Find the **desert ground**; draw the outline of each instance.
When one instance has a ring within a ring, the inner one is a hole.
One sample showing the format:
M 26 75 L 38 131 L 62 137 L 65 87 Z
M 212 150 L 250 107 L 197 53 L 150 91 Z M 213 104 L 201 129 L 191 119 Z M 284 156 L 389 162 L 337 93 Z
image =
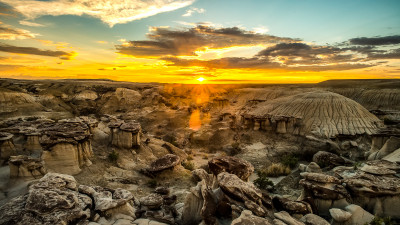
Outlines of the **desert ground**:
M 260 224 L 316 225 L 327 224 L 361 225 L 368 224 L 400 224 L 400 80 L 330 80 L 315 84 L 247 84 L 235 85 L 134 83 L 105 80 L 26 80 L 0 79 L 0 224 L 58 224 L 121 225 L 125 224 L 150 225 L 177 224 L 233 225 Z

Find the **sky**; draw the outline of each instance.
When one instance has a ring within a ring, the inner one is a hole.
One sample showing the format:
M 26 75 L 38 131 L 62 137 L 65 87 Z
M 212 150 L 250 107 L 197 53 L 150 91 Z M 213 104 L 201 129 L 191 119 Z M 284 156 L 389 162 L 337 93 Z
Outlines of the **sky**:
M 176 83 L 198 83 L 203 77 L 205 83 L 312 83 L 332 79 L 378 79 L 400 78 L 400 0 L 209 0 L 0 0 L 0 77 L 22 79 L 109 79 L 121 81 Z

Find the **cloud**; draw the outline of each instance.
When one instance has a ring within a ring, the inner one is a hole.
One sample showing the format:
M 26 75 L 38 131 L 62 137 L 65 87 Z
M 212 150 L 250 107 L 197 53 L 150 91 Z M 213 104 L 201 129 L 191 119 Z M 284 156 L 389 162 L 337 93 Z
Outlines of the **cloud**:
M 44 56 L 57 57 L 63 60 L 69 60 L 73 58 L 76 54 L 75 52 L 55 51 L 49 50 L 42 50 L 37 48 L 31 47 L 20 47 L 11 45 L 3 44 L 5 43 L 0 43 L 0 51 L 5 52 L 23 54 L 27 54 Z
M 41 24 L 28 21 L 23 20 L 18 22 L 22 25 L 34 27 L 43 27 L 46 25 Z
M 103 41 L 99 40 L 101 41 L 96 41 L 96 43 L 101 44 L 108 44 L 108 42 L 107 41 Z
M 196 27 L 183 29 L 184 30 L 176 30 L 169 28 L 153 27 L 150 33 L 147 35 L 149 40 L 131 41 L 124 45 L 115 45 L 118 53 L 139 57 L 159 57 L 171 55 L 176 56 L 192 56 L 196 55 L 195 51 L 203 50 L 207 48 L 224 48 L 234 46 L 243 46 L 284 42 L 293 42 L 298 40 L 289 38 L 279 37 L 264 34 L 260 34 L 250 31 L 246 31 L 237 27 L 223 28 L 217 28 L 201 25 L 197 25 Z
M 3 0 L 1 1 L 13 7 L 17 11 L 25 16 L 29 19 L 34 19 L 46 15 L 58 16 L 63 15 L 76 15 L 80 16 L 85 14 L 99 19 L 111 27 L 117 24 L 124 23 L 145 18 L 161 13 L 171 11 L 191 5 L 195 0 L 154 0 L 150 1 L 146 0 L 55 0 L 51 1 L 29 0 Z
M 400 35 L 395 35 L 393 36 L 377 37 L 367 38 L 369 37 L 364 37 L 354 38 L 349 40 L 350 44 L 357 45 L 374 45 L 372 46 L 381 45 L 387 45 L 400 44 Z
M 201 14 L 205 13 L 205 9 L 201 8 L 193 8 L 186 10 L 186 13 L 181 16 L 185 17 L 189 17 L 192 16 L 193 13 L 197 13 Z
M 34 38 L 39 35 L 34 33 L 33 33 L 27 30 L 16 28 L 10 26 L 5 24 L 1 24 L 3 25 L 0 25 L 0 39 L 7 40 L 17 40 Z

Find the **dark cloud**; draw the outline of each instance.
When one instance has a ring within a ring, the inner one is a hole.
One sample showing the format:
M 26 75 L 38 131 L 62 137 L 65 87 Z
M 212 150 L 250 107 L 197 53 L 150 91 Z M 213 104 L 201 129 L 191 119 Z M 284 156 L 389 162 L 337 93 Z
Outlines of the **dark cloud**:
M 369 38 L 367 37 L 354 38 L 349 40 L 350 44 L 357 45 L 374 45 L 372 46 L 381 45 L 387 45 L 400 44 L 400 35 L 393 35 L 395 36 L 376 37 Z
M 381 48 L 380 45 L 395 44 L 400 42 L 400 36 L 377 37 L 369 38 L 364 37 L 351 39 L 343 43 L 334 46 L 326 45 L 307 44 L 297 39 L 288 38 L 256 33 L 244 30 L 237 27 L 223 28 L 218 28 L 202 25 L 197 25 L 196 27 L 180 30 L 176 30 L 169 28 L 152 28 L 152 30 L 148 35 L 148 40 L 131 41 L 127 44 L 117 45 L 116 48 L 119 53 L 130 55 L 137 57 L 149 57 L 161 59 L 167 61 L 170 66 L 174 66 L 189 67 L 193 66 L 202 67 L 208 69 L 271 69 L 295 71 L 316 71 L 339 70 L 346 70 L 372 67 L 381 63 L 376 60 L 396 59 L 400 58 L 400 50 L 396 49 Z M 190 59 L 179 56 L 195 56 L 195 52 L 201 50 L 223 48 L 234 46 L 255 46 L 257 45 L 264 45 L 269 46 L 251 57 L 227 57 L 205 60 L 194 57 Z
M 340 70 L 346 70 L 364 68 L 375 66 L 377 64 L 365 63 L 337 63 L 334 65 L 319 64 L 301 65 L 292 65 L 287 63 L 283 64 L 284 63 L 273 62 L 265 58 L 261 57 L 246 58 L 238 57 L 230 57 L 218 59 L 206 60 L 188 59 L 184 59 L 174 57 L 164 58 L 163 59 L 170 62 L 170 66 L 196 66 L 203 67 L 211 69 L 277 69 L 295 71 L 317 71 Z
M 250 31 L 246 31 L 237 27 L 227 28 L 215 28 L 207 26 L 199 25 L 198 26 L 184 30 L 175 30 L 168 28 L 153 28 L 150 34 L 147 35 L 150 40 L 130 41 L 129 44 L 117 45 L 116 46 L 118 53 L 140 57 L 157 57 L 171 55 L 176 56 L 183 55 L 188 56 L 195 55 L 195 51 L 207 48 L 220 48 L 234 46 L 252 45 L 272 43 L 289 42 L 299 41 L 294 39 L 262 34 L 258 34 Z
M 57 51 L 47 50 L 42 50 L 37 48 L 31 47 L 21 47 L 9 45 L 2 43 L 0 43 L 0 51 L 12 53 L 27 54 L 37 55 L 54 57 L 58 57 L 61 59 L 66 60 L 70 60 L 74 54 L 74 52 Z

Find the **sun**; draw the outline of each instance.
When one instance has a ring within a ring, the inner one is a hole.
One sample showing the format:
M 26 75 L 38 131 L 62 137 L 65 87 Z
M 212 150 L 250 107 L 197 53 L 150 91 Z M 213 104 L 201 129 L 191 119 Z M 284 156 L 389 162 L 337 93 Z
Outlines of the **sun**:
M 197 79 L 199 82 L 203 82 L 205 79 L 202 77 L 201 77 Z

